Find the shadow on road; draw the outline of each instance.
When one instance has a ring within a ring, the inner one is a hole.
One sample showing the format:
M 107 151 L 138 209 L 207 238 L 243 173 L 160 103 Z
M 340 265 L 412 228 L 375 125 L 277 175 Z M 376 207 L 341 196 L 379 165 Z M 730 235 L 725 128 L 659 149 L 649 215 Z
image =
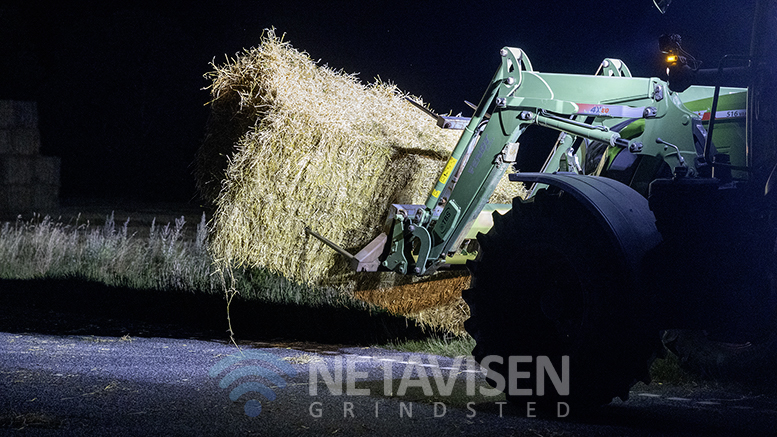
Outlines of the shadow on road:
M 120 288 L 76 279 L 48 280 L 0 280 L 0 331 L 19 333 L 28 332 L 47 334 L 189 338 L 228 340 L 226 301 L 222 295 Z M 232 324 L 237 339 L 255 341 L 310 341 L 334 344 L 373 344 L 395 339 L 423 338 L 426 334 L 405 318 L 352 309 L 325 307 L 314 308 L 243 300 L 235 297 L 230 308 Z

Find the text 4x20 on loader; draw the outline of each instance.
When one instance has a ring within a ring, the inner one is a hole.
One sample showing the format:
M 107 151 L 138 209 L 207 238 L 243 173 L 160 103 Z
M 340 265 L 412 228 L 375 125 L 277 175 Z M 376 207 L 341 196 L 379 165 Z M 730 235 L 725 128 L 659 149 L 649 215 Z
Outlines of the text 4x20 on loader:
M 509 399 L 584 405 L 606 404 L 617 396 L 625 399 L 636 380 L 647 380 L 650 363 L 662 351 L 661 334 L 669 347 L 688 359 L 705 356 L 688 346 L 696 334 L 708 347 L 711 340 L 753 346 L 773 343 L 777 305 L 775 293 L 775 256 L 777 197 L 777 65 L 777 0 L 757 2 L 750 53 L 724 57 L 716 70 L 698 70 L 692 57 L 682 50 L 678 36 L 661 37 L 661 47 L 668 55 L 668 80 L 633 77 L 620 59 L 605 59 L 596 75 L 551 74 L 535 71 L 523 50 L 507 47 L 501 50 L 501 63 L 471 119 L 439 117 L 440 125 L 467 125 L 425 205 L 392 205 L 383 233 L 350 260 L 358 271 L 390 270 L 403 274 L 426 275 L 465 261 L 472 274 L 472 288 L 463 293 L 472 315 L 464 326 L 477 342 L 472 355 L 488 366 L 491 382 L 505 382 L 511 356 L 549 357 L 556 369 L 568 368 L 569 393 L 536 392 L 529 378 L 500 385 Z M 508 205 L 486 204 L 500 179 L 511 166 L 519 171 L 509 177 L 530 187 L 529 195 Z

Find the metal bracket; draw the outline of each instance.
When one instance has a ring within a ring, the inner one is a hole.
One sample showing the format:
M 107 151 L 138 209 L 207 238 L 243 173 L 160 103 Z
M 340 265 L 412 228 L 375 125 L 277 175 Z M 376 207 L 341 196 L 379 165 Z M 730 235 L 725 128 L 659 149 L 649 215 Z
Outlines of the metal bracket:
M 386 269 L 403 274 L 407 274 L 408 260 L 405 255 L 404 224 L 403 226 L 404 217 L 401 215 L 397 215 L 394 219 L 391 231 L 391 240 L 389 243 L 389 252 L 386 258 L 381 264 Z
M 654 85 L 654 90 L 653 99 L 657 102 L 661 101 L 664 97 L 664 93 L 663 88 L 660 84 L 656 83 Z
M 428 261 L 432 243 L 430 233 L 426 228 L 418 226 L 410 226 L 409 229 L 411 233 L 409 240 L 412 244 L 413 240 L 417 238 L 420 243 L 419 252 L 417 260 L 415 263 L 414 272 L 417 275 L 421 275 L 425 273 L 426 269 L 426 262 Z
M 581 167 L 577 156 L 576 156 L 573 148 L 569 147 L 566 152 L 568 166 L 570 166 L 579 174 L 583 174 L 583 171 Z
M 503 149 L 501 153 L 502 161 L 506 163 L 512 163 L 516 161 L 517 154 L 519 150 L 519 146 L 520 146 L 518 142 L 508 142 Z
M 599 75 L 611 77 L 632 77 L 631 73 L 627 66 L 620 59 L 610 58 L 605 58 L 600 65 L 600 66 L 595 75 Z
M 373 240 L 353 257 L 351 260 L 351 266 L 354 271 L 359 272 L 376 272 L 380 266 L 379 256 L 383 253 L 388 237 L 386 233 L 382 233 Z
M 632 153 L 638 153 L 642 152 L 643 148 L 643 143 L 639 142 L 630 142 L 629 147 L 629 152 Z

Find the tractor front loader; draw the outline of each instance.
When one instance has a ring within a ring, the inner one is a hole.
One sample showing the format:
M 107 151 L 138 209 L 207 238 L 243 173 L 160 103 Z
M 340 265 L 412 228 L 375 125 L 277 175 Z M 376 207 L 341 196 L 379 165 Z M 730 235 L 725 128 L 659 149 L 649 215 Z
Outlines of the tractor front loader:
M 424 205 L 392 205 L 383 233 L 357 255 L 349 255 L 356 270 L 387 270 L 402 274 L 425 275 L 466 263 L 472 275 L 472 288 L 463 293 L 472 315 L 464 326 L 477 342 L 472 355 L 488 369 L 488 378 L 513 401 L 529 400 L 554 405 L 558 401 L 585 406 L 607 404 L 616 396 L 627 399 L 629 388 L 638 380 L 648 380 L 649 365 L 663 350 L 661 334 L 674 341 L 685 332 L 704 332 L 715 340 L 755 344 L 773 339 L 777 306 L 774 283 L 775 263 L 777 174 L 775 41 L 777 0 L 758 2 L 750 54 L 724 58 L 717 69 L 704 72 L 690 62 L 677 37 L 661 39 L 669 60 L 668 79 L 633 77 L 623 61 L 606 58 L 595 75 L 552 74 L 536 71 L 521 48 L 502 48 L 500 65 Z M 569 369 L 556 377 L 569 383 L 568 390 L 539 390 L 535 380 L 509 378 L 526 359 L 548 358 L 555 369 Z M 530 194 L 507 205 L 486 204 L 501 177 L 511 168 L 518 170 L 509 179 L 527 185 Z

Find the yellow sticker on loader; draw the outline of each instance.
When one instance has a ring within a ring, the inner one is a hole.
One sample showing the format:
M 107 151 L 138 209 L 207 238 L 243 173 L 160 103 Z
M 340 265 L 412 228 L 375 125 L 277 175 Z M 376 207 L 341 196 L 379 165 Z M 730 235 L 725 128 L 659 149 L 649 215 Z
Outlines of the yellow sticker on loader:
M 452 157 L 451 157 L 447 163 L 445 167 L 443 172 L 440 177 L 439 180 L 440 183 L 445 184 L 449 178 L 458 160 Z

